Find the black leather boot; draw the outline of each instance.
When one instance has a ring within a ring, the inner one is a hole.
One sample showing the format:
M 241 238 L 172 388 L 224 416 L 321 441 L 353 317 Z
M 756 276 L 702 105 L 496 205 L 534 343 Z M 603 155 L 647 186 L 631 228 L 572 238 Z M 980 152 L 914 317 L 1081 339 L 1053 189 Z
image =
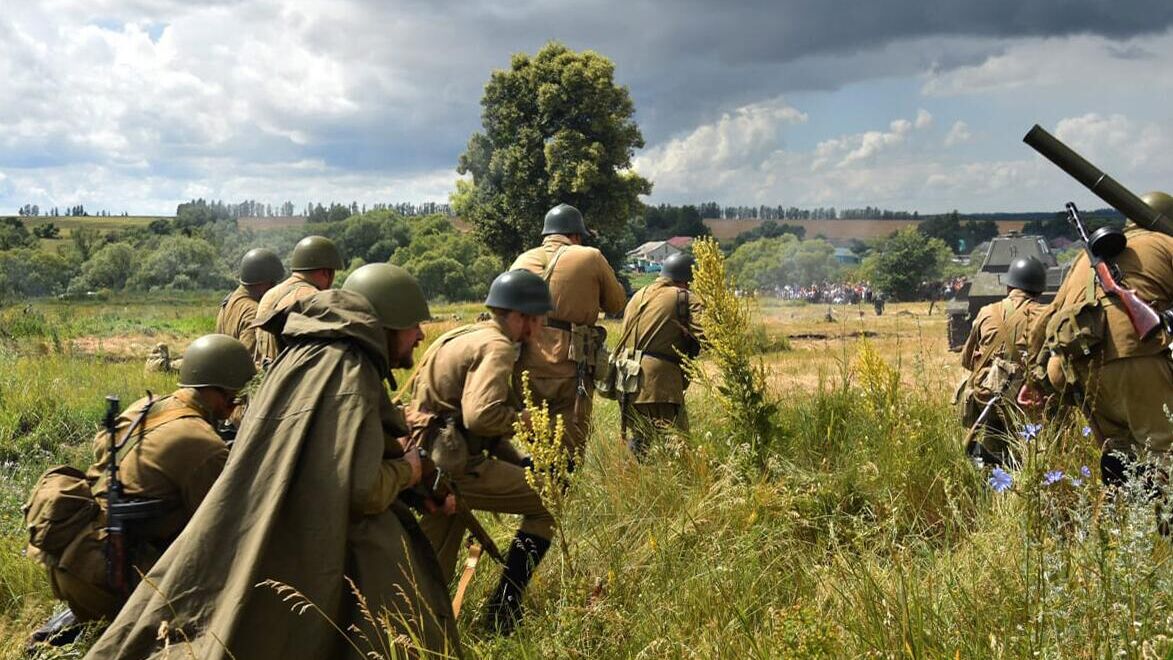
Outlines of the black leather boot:
M 522 532 L 518 532 L 510 546 L 501 580 L 490 596 L 486 610 L 484 625 L 498 634 L 506 636 L 511 635 L 522 616 L 522 596 L 536 568 L 550 547 L 551 540 Z

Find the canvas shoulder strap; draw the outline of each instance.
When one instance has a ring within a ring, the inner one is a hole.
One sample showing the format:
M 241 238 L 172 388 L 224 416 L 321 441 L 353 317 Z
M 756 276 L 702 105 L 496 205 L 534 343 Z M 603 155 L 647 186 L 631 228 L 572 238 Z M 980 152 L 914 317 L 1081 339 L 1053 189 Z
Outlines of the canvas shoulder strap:
M 548 282 L 553 273 L 556 266 L 562 255 L 569 249 L 570 245 L 566 245 L 559 247 L 549 259 L 544 268 L 541 274 L 542 279 Z
M 460 327 L 450 331 L 439 338 L 429 346 L 408 377 L 404 384 L 393 397 L 393 401 L 402 401 L 403 397 L 411 393 L 422 367 L 429 362 L 434 355 L 440 348 L 456 338 L 463 336 L 484 328 L 481 322 Z

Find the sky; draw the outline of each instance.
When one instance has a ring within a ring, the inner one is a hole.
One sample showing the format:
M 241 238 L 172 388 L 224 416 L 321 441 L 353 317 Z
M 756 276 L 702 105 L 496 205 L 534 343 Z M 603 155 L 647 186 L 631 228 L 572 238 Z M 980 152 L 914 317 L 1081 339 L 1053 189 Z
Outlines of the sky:
M 0 205 L 0 213 L 12 213 L 25 204 L 171 215 L 177 203 L 195 197 L 268 203 L 446 201 L 456 179 L 455 164 L 471 133 L 480 127 L 480 95 L 492 69 L 508 67 L 511 52 L 534 52 L 551 39 L 612 58 L 617 82 L 629 87 L 647 146 L 635 154 L 634 168 L 654 183 L 648 203 L 862 207 L 867 205 L 920 212 L 1059 210 L 1068 199 L 1092 208 L 1104 205 L 1020 142 L 1029 127 L 1039 122 L 1135 192 L 1173 188 L 1173 1 L 1164 0 L 724 0 L 578 0 L 570 3 L 538 0 L 0 0 Z

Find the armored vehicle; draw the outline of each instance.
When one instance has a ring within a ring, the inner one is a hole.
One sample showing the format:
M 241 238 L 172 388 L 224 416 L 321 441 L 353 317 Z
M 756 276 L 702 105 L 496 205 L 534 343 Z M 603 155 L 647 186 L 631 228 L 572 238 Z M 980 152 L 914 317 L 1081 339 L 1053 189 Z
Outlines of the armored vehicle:
M 950 350 L 959 351 L 964 346 L 972 327 L 973 320 L 981 307 L 1006 297 L 1006 286 L 1001 279 L 1014 260 L 1021 257 L 1034 256 L 1047 268 L 1046 288 L 1041 297 L 1042 302 L 1049 302 L 1054 298 L 1067 268 L 1059 265 L 1055 256 L 1042 236 L 1010 234 L 992 239 L 979 271 L 966 283 L 957 296 L 947 307 L 947 330 Z

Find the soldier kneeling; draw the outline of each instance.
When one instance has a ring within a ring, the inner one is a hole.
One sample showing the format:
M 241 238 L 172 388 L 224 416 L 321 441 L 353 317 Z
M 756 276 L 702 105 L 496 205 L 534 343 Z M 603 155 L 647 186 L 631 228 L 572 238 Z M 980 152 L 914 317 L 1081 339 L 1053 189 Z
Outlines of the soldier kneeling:
M 216 424 L 228 418 L 235 407 L 237 394 L 256 373 L 250 353 L 237 339 L 215 333 L 197 339 L 187 349 L 180 372 L 179 389 L 166 397 L 140 399 L 113 420 L 114 433 L 104 430 L 94 438 L 95 462 L 84 474 L 66 465 L 51 469 L 40 479 L 24 509 L 30 534 L 29 556 L 46 566 L 53 594 L 66 602 L 78 621 L 111 620 L 117 615 L 141 573 L 146 573 L 183 529 L 223 469 L 229 450 L 216 432 Z M 122 521 L 109 515 L 109 500 L 121 501 L 120 511 L 137 508 L 145 517 Z M 113 462 L 118 480 L 111 488 L 111 441 L 117 442 Z M 107 546 L 116 541 L 124 551 L 119 562 Z M 125 533 L 116 538 L 108 531 L 121 523 Z M 63 519 L 59 514 L 68 508 L 74 514 Z

